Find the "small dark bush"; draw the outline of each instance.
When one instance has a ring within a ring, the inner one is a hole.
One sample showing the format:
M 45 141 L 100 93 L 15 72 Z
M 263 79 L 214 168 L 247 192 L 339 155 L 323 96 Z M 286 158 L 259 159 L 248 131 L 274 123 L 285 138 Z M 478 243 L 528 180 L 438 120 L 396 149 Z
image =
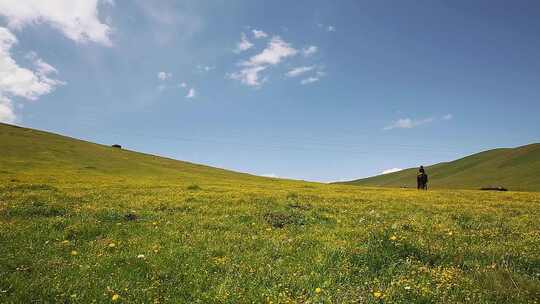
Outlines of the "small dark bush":
M 127 221 L 136 221 L 138 218 L 137 214 L 129 213 L 125 215 L 124 218 Z
M 500 186 L 496 187 L 483 187 L 479 190 L 492 191 L 508 191 L 508 189 L 504 187 Z
M 187 190 L 194 191 L 201 190 L 201 187 L 195 184 L 191 184 L 193 185 L 189 185 L 187 188 Z
M 305 225 L 305 220 L 303 216 L 299 214 L 292 213 L 278 212 L 269 212 L 264 215 L 265 221 L 273 227 L 276 228 L 283 228 L 287 225 Z
M 289 204 L 288 203 L 288 207 L 304 211 L 309 210 L 313 207 L 312 206 L 308 204 L 300 204 L 297 202 L 293 202 Z
M 298 193 L 294 192 L 289 192 L 286 197 L 289 200 L 297 200 L 299 197 Z

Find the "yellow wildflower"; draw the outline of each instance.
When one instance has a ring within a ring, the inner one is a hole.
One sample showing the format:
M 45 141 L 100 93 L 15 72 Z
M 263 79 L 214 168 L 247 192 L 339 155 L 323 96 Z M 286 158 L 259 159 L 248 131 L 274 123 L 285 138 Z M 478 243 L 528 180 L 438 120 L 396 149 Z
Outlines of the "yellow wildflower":
M 113 248 L 117 245 L 115 243 L 111 243 L 108 245 L 110 248 Z
M 116 301 L 120 299 L 120 296 L 118 294 L 114 294 L 112 297 L 112 301 Z
M 382 292 L 376 291 L 374 293 L 373 291 L 373 296 L 376 298 L 381 298 L 383 296 Z
M 322 289 L 317 287 L 315 290 L 316 293 L 321 293 L 322 290 L 320 290 Z
M 78 255 L 78 252 L 74 250 L 72 252 L 71 250 L 71 255 L 74 255 L 72 256 Z
M 394 241 L 398 238 L 394 235 L 389 238 L 390 240 Z

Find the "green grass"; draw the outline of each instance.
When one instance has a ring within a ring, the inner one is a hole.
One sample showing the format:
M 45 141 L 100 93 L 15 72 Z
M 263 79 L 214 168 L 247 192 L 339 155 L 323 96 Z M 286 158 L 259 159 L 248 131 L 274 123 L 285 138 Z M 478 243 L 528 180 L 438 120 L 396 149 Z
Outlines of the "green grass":
M 532 144 L 515 148 L 496 149 L 483 152 L 450 162 L 437 164 L 426 168 L 430 180 L 429 184 L 430 188 L 479 189 L 483 187 L 500 186 L 516 191 L 540 191 L 540 144 Z M 417 167 L 397 172 L 346 182 L 346 184 L 369 186 L 400 187 L 416 187 L 416 179 Z
M 38 131 L 0 125 L 0 211 L 0 303 L 109 303 L 373 303 L 539 303 L 540 294 L 540 194 L 523 192 L 493 192 L 445 190 L 422 191 L 321 184 L 263 178 L 100 146 Z

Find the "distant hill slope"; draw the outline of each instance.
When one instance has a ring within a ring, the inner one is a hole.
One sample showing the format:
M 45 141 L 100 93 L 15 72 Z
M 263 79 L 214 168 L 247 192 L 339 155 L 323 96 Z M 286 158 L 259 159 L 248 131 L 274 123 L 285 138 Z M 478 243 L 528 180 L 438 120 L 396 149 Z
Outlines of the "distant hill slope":
M 479 153 L 450 162 L 440 163 L 426 168 L 429 178 L 429 188 L 446 188 L 477 189 L 488 186 L 504 186 L 510 190 L 525 191 L 540 191 L 540 143 L 513 148 L 504 148 L 491 150 Z M 347 182 L 343 184 L 371 186 L 400 187 L 416 187 L 416 176 L 417 168 L 412 168 L 401 171 Z
M 113 180 L 120 182 L 127 179 L 133 181 L 138 179 L 142 182 L 149 179 L 162 181 L 163 183 L 174 182 L 225 181 L 229 182 L 234 180 L 253 181 L 269 180 L 271 179 L 170 159 L 92 143 L 47 132 L 14 126 L 0 123 L 0 180 L 22 179 L 26 176 L 33 181 L 37 177 L 47 180 L 53 179 L 57 181 L 74 182 L 84 182 L 90 178 L 109 182 Z

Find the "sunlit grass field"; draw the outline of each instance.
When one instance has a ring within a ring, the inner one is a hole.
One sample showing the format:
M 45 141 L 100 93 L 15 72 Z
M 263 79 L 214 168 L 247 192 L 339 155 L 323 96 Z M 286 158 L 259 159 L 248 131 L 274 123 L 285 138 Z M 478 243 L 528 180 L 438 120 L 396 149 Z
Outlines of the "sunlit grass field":
M 0 188 L 0 302 L 29 303 L 33 301 L 83 303 L 116 301 L 130 303 L 320 303 L 536 303 L 540 295 L 540 195 L 532 193 L 485 193 L 470 191 L 428 191 L 373 189 L 271 181 L 259 188 L 256 184 L 224 184 L 110 183 L 90 180 L 83 185 L 10 182 Z
M 0 162 L 0 303 L 385 303 L 538 303 L 540 299 L 540 194 L 523 192 L 492 192 L 445 190 L 424 191 L 322 184 L 262 178 L 178 162 L 77 141 L 44 133 L 4 128 L 0 143 L 5 153 Z

